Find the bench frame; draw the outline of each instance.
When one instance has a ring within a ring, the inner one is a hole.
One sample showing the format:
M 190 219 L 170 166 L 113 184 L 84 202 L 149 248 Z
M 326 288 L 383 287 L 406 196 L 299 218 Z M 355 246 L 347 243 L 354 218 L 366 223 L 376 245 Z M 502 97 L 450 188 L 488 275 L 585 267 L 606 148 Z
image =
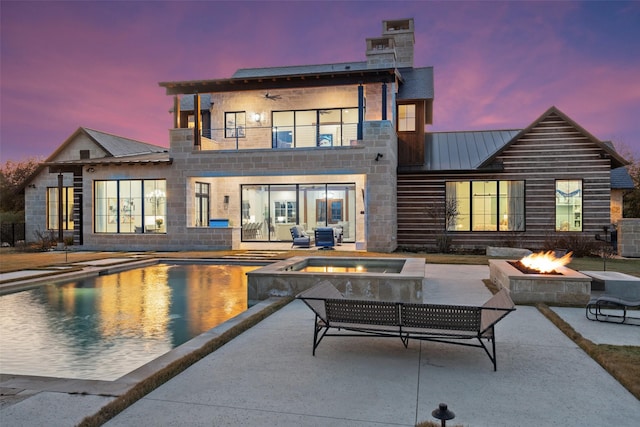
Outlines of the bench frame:
M 497 368 L 495 336 L 495 324 L 516 308 L 506 289 L 502 289 L 482 306 L 426 304 L 348 299 L 342 296 L 332 284 L 325 282 L 299 294 L 296 298 L 303 300 L 315 314 L 312 354 L 315 356 L 316 349 L 325 336 L 345 337 L 385 337 L 400 338 L 406 349 L 410 339 L 436 342 L 482 348 L 490 359 L 496 372 Z M 474 340 L 478 342 L 467 342 Z
M 640 320 L 640 317 L 630 316 L 628 314 L 628 309 L 640 308 L 640 300 L 631 300 L 614 296 L 612 295 L 604 294 L 590 300 L 586 307 L 586 315 L 587 319 L 595 321 L 607 322 L 633 325 L 640 326 L 640 323 L 625 323 L 630 320 Z M 621 310 L 622 314 L 604 313 L 602 309 L 613 310 Z M 633 310 L 632 311 L 637 312 L 637 310 Z

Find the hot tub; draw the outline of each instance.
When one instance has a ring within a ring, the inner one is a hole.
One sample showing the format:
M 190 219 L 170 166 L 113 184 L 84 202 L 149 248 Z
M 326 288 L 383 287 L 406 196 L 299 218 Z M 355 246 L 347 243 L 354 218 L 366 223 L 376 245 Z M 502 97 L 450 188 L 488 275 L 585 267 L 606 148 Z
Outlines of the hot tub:
M 348 257 L 294 257 L 248 272 L 248 301 L 263 300 L 273 296 L 293 296 L 323 281 L 329 281 L 346 296 L 352 298 L 391 301 L 422 302 L 422 288 L 425 270 L 425 263 L 423 258 L 370 258 Z

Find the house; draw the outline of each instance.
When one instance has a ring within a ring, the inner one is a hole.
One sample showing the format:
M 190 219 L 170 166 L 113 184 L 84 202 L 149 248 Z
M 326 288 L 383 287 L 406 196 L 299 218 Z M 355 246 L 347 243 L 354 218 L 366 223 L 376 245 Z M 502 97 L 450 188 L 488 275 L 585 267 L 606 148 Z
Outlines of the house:
M 102 202 L 98 194 L 94 199 L 83 197 L 84 194 L 93 194 L 95 181 L 91 179 L 96 168 L 109 166 L 139 166 L 136 175 L 140 178 L 146 177 L 140 166 L 170 165 L 171 161 L 166 148 L 82 127 L 68 137 L 37 169 L 25 184 L 25 237 L 30 241 L 52 231 L 57 241 L 62 241 L 66 238 L 73 239 L 74 245 L 83 245 L 85 235 L 94 228 L 90 226 L 93 216 L 87 213 L 93 212 L 94 202 L 97 208 Z M 117 209 L 112 203 L 111 210 Z
M 173 99 L 173 128 L 169 132 L 169 150 L 82 128 L 50 156 L 25 190 L 28 228 L 56 229 L 59 222 L 84 249 L 131 250 L 238 249 L 291 240 L 290 227 L 298 224 L 308 231 L 328 226 L 340 231 L 343 241 L 370 251 L 390 252 L 399 248 L 433 248 L 444 233 L 460 248 L 473 248 L 519 240 L 529 247 L 538 247 L 549 233 L 570 233 L 591 236 L 609 222 L 610 171 L 627 163 L 608 145 L 601 142 L 553 106 L 524 130 L 432 133 L 424 130 L 432 123 L 434 95 L 433 67 L 414 67 L 414 20 L 383 20 L 381 36 L 366 40 L 365 61 L 343 63 L 239 70 L 226 79 L 163 82 L 159 84 Z
M 611 170 L 611 222 L 614 224 L 623 218 L 624 202 L 624 196 L 635 188 L 633 181 L 626 167 L 619 167 Z
M 458 248 L 471 249 L 492 246 L 521 246 L 531 248 L 542 248 L 546 241 L 563 233 L 592 238 L 611 223 L 611 169 L 627 163 L 610 145 L 600 141 L 555 107 L 551 107 L 524 130 L 431 133 L 426 136 L 424 163 L 416 166 L 398 164 L 398 245 L 408 247 L 416 247 L 445 236 Z

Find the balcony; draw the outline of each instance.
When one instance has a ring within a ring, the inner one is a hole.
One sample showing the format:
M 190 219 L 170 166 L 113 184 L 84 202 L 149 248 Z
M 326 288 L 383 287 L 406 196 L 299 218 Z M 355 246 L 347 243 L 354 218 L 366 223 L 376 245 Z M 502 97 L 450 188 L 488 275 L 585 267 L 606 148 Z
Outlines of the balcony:
M 344 124 L 329 124 L 293 126 L 241 126 L 235 127 L 203 129 L 200 138 L 200 150 L 204 151 L 227 150 L 285 149 L 310 148 L 327 148 L 345 146 L 350 146 L 356 144 L 358 123 L 346 123 Z

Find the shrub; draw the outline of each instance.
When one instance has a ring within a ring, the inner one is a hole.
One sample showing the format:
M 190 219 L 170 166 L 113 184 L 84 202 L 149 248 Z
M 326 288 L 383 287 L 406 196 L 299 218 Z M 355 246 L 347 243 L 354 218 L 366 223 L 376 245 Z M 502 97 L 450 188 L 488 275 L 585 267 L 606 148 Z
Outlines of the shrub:
M 36 245 L 38 249 L 42 251 L 46 251 L 50 249 L 56 241 L 53 231 L 47 230 L 49 231 L 43 231 L 37 228 L 34 232 L 37 241 Z
M 447 234 L 446 233 L 442 234 L 436 235 L 436 247 L 439 253 L 447 253 L 451 252 L 452 247 L 452 238 Z
M 578 234 L 567 234 L 565 235 L 551 235 L 546 238 L 543 244 L 543 250 L 547 251 L 559 249 L 565 249 L 568 251 L 573 252 L 573 257 L 583 257 L 590 256 L 599 251 L 601 243 L 593 238 Z

